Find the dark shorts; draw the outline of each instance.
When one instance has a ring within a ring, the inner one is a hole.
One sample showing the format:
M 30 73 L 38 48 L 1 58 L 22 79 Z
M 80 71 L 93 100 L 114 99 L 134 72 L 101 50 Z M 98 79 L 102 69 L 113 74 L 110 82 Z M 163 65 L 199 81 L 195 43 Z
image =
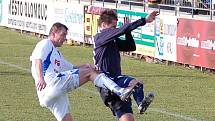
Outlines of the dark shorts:
M 129 101 L 123 101 L 115 94 L 110 91 L 110 90 L 102 88 L 98 88 L 98 89 L 100 93 L 100 95 L 105 105 L 110 108 L 114 116 L 117 116 L 117 118 L 120 118 L 123 114 L 128 113 L 133 113 L 132 108 L 131 98 Z M 113 78 L 106 74 L 108 77 L 112 79 L 115 83 L 121 87 L 126 88 L 124 87 L 128 87 L 130 81 L 134 79 L 134 78 L 124 75 Z

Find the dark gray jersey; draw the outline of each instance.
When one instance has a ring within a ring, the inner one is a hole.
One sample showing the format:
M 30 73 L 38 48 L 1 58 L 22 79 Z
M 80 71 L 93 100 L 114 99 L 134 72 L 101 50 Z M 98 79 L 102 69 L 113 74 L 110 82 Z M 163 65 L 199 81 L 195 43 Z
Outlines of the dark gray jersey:
M 135 21 L 131 23 L 124 24 L 122 27 L 116 28 L 110 28 L 102 30 L 100 31 L 102 32 L 97 33 L 94 39 L 94 44 L 95 42 L 94 49 L 94 57 L 95 65 L 97 65 L 101 71 L 108 72 L 113 76 L 116 76 L 121 75 L 120 56 L 120 51 L 132 51 L 136 50 L 136 48 L 135 43 L 131 34 L 131 31 L 135 29 L 140 26 L 142 26 L 146 24 L 145 18 L 141 18 L 141 19 Z M 122 40 L 118 37 L 125 34 L 125 40 Z

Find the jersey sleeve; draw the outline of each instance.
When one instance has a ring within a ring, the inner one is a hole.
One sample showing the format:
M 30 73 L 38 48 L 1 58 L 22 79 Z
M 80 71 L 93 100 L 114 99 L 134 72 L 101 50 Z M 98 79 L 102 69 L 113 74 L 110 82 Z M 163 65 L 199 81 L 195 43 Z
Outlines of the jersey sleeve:
M 52 50 L 52 47 L 51 42 L 50 44 L 48 40 L 43 40 L 39 42 L 35 47 L 30 58 L 31 61 L 37 59 L 42 59 L 40 60 L 44 61 L 48 55 Z
M 98 46 L 102 46 L 110 42 L 110 41 L 114 41 L 115 39 L 115 38 L 119 37 L 124 34 L 130 32 L 138 27 L 143 26 L 147 23 L 146 22 L 145 18 L 140 18 L 142 19 L 139 19 L 133 22 L 124 24 L 124 25 L 118 28 L 111 28 L 107 30 L 102 34 L 103 33 L 99 33 L 96 37 L 95 42 L 95 44 L 98 48 Z
M 136 45 L 134 40 L 131 34 L 131 32 L 129 32 L 125 34 L 125 40 L 122 40 L 118 38 L 116 40 L 117 45 L 120 51 L 135 51 L 136 49 Z

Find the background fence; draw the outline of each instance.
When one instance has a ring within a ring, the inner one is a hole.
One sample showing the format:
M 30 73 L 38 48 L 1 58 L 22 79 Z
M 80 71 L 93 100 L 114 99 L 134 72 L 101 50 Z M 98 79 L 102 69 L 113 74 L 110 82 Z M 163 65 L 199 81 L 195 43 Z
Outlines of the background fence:
M 202 15 L 195 15 L 202 18 L 197 18 L 189 17 L 194 15 L 194 10 L 187 18 L 181 15 L 179 11 L 169 9 L 172 7 L 174 8 L 180 6 L 180 11 L 187 2 L 163 1 L 163 3 L 158 6 L 151 6 L 142 1 L 114 1 L 110 2 L 88 1 L 59 1 L 49 0 L 45 1 L 41 0 L 0 0 L 0 10 L 0 25 L 21 30 L 28 31 L 45 35 L 48 35 L 50 27 L 56 22 L 60 22 L 69 27 L 67 39 L 83 43 L 92 44 L 95 35 L 98 31 L 97 21 L 102 11 L 110 8 L 115 9 L 118 14 L 119 19 L 118 23 L 118 27 L 122 26 L 126 20 L 132 22 L 142 17 L 146 17 L 151 10 L 160 10 L 161 14 L 156 18 L 155 22 L 146 25 L 138 28 L 133 31 L 132 32 L 137 48 L 137 50 L 133 53 L 161 60 L 169 61 L 213 69 L 215 69 L 215 22 L 212 20 L 208 20 L 208 15 L 204 15 L 203 13 L 198 13 Z M 193 6 L 191 10 L 197 9 L 197 6 Z M 212 9 L 203 8 L 211 12 Z M 186 7 L 187 11 L 191 9 Z M 162 9 L 163 6 L 165 10 Z
M 204 18 L 202 19 L 207 19 L 211 20 L 214 19 L 215 11 L 214 12 L 215 4 L 215 0 L 163 0 L 160 2 L 162 3 L 157 6 L 149 5 L 147 1 L 148 0 L 55 0 L 57 1 L 61 1 L 71 3 L 75 1 L 78 3 L 84 3 L 88 5 L 98 5 L 98 3 L 102 3 L 102 7 L 108 6 L 109 8 L 108 4 L 112 4 L 112 8 L 126 7 L 126 9 L 130 9 L 140 8 L 144 11 L 151 8 L 156 8 L 162 12 L 163 9 L 166 13 L 166 10 L 169 10 L 175 14 L 172 14 L 177 16 L 179 15 L 183 16 L 184 13 L 188 13 L 190 14 L 189 16 L 193 18 L 197 18 L 198 20 L 198 17 L 193 16 L 195 15 L 199 15 L 197 14 L 204 15 Z

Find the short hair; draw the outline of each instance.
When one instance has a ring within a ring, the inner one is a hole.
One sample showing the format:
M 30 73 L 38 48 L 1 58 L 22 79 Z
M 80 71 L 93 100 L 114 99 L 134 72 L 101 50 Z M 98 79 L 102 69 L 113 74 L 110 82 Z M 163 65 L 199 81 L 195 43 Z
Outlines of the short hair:
M 98 21 L 98 26 L 102 26 L 101 25 L 103 22 L 107 24 L 111 24 L 112 20 L 118 20 L 116 11 L 111 9 L 106 9 L 108 10 L 105 10 L 102 12 Z
M 56 33 L 62 30 L 62 29 L 66 29 L 67 32 L 68 28 L 66 27 L 67 26 L 61 23 L 57 22 L 58 23 L 54 23 L 51 28 L 49 32 L 49 35 L 52 35 L 50 34 L 54 32 L 55 33 Z

